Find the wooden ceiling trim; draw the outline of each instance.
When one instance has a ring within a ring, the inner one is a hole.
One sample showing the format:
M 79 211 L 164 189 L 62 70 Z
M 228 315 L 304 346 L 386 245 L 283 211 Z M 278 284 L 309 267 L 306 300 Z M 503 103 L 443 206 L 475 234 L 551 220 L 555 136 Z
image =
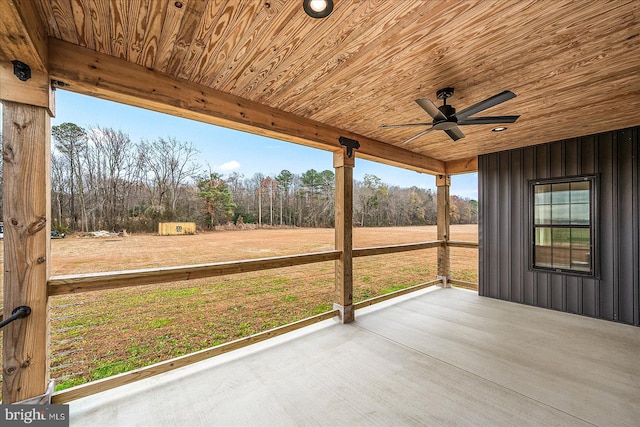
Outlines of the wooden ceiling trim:
M 55 14 L 53 10 L 53 7 L 51 2 L 36 1 L 36 6 L 39 12 L 40 19 L 45 19 L 46 23 L 45 27 L 48 31 L 49 36 L 57 38 L 61 38 L 60 29 L 59 31 L 58 25 L 55 18 Z
M 341 50 L 336 48 L 352 34 L 362 32 L 372 18 L 361 11 L 372 7 L 370 2 L 352 4 L 344 3 L 327 18 L 322 20 L 314 20 L 302 12 L 298 4 L 288 2 L 287 6 L 291 19 L 279 31 L 287 36 L 271 39 L 264 49 L 260 49 L 250 60 L 250 67 L 244 67 L 244 72 L 237 75 L 232 84 L 218 86 L 222 90 L 266 104 L 264 97 L 276 87 L 291 83 L 294 76 L 299 74 L 315 61 L 318 56 L 333 56 Z M 389 5 L 382 3 L 379 8 L 389 10 Z M 318 70 L 313 68 L 312 73 L 316 74 Z
M 262 33 L 256 33 L 255 40 L 265 39 L 262 49 L 247 52 L 247 55 L 235 56 L 232 63 L 228 63 L 228 69 L 233 72 L 225 73 L 223 78 L 216 79 L 214 86 L 220 90 L 238 95 L 241 91 L 257 74 L 266 73 L 263 65 L 265 58 L 273 58 L 274 55 L 287 57 L 290 52 L 300 48 L 301 41 L 308 37 L 315 27 L 308 25 L 307 19 L 312 19 L 307 16 L 303 17 L 296 8 L 284 8 L 281 13 L 266 21 L 266 25 L 261 29 Z M 277 38 L 266 37 L 266 34 L 280 34 Z
M 190 0 L 182 0 L 183 8 L 175 7 L 173 0 L 166 0 L 169 4 L 166 8 L 162 22 L 156 55 L 153 59 L 153 68 L 162 72 L 166 72 L 170 60 L 174 45 L 176 36 L 179 32 L 184 15 Z
M 140 55 L 143 49 L 143 44 L 145 37 L 145 30 L 147 23 L 147 17 L 149 6 L 149 2 L 144 2 L 137 0 L 139 1 L 129 1 L 128 7 L 127 32 L 128 43 L 127 56 L 127 60 L 135 63 L 139 63 Z
M 224 28 L 229 21 L 234 17 L 232 13 L 230 17 L 228 13 L 238 9 L 225 7 L 226 0 L 210 0 L 207 3 L 202 17 L 194 34 L 194 40 L 189 44 L 188 52 L 179 70 L 178 77 L 190 80 L 192 74 L 197 67 L 207 45 L 217 45 L 221 37 L 220 27 Z
M 303 118 L 203 86 L 180 79 L 110 56 L 54 39 L 49 40 L 49 64 L 51 77 L 69 84 L 69 90 L 169 114 L 214 124 L 332 151 L 342 150 L 337 138 L 344 136 L 359 140 L 362 147 L 357 151 L 360 157 L 431 174 L 445 173 L 445 166 L 443 162 L 334 127 Z
M 128 59 L 128 21 L 129 17 L 127 8 L 128 2 L 127 0 L 110 0 L 111 40 L 111 54 L 116 57 L 123 59 Z
M 51 0 L 51 7 L 61 38 L 66 41 L 76 44 L 78 43 L 78 36 L 73 16 L 73 11 L 71 5 L 70 0 Z M 49 29 L 49 35 L 51 35 L 51 29 Z
M 329 19 L 339 22 L 334 27 L 324 19 L 312 27 L 312 31 L 297 35 L 293 44 L 287 45 L 279 40 L 274 41 L 272 49 L 263 50 L 263 57 L 255 67 L 258 72 L 254 73 L 249 81 L 240 80 L 234 93 L 269 105 L 271 96 L 288 85 L 294 86 L 299 79 L 311 78 L 319 83 L 318 77 L 326 74 L 328 69 L 339 66 L 348 56 L 353 54 L 367 42 L 364 36 L 372 24 L 385 25 L 386 20 L 391 19 L 394 10 L 392 2 L 379 3 L 381 17 L 370 13 L 373 6 L 369 1 L 353 5 L 345 5 L 332 13 Z M 347 52 L 340 47 L 351 46 Z M 358 44 L 349 41 L 360 40 Z
M 380 15 L 375 11 L 361 9 L 363 14 L 369 14 L 373 20 L 377 18 L 380 24 L 368 27 L 363 27 L 366 31 L 357 33 L 356 37 L 343 39 L 340 44 L 327 49 L 331 54 L 328 59 L 324 56 L 319 57 L 315 63 L 306 63 L 304 71 L 292 79 L 288 78 L 280 82 L 280 88 L 272 93 L 266 101 L 277 108 L 307 116 L 312 116 L 311 104 L 322 102 L 318 92 L 322 90 L 322 98 L 326 101 L 325 95 L 349 97 L 357 84 L 353 86 L 345 82 L 367 74 L 368 70 L 372 63 L 380 63 L 381 59 L 377 55 L 383 53 L 386 39 L 393 36 L 407 27 L 409 22 L 418 18 L 407 10 L 411 2 L 389 2 L 385 9 L 380 10 Z M 318 83 L 331 81 L 331 85 L 323 85 Z M 315 108 L 316 111 L 326 106 Z
M 0 38 L 0 54 L 5 61 L 19 60 L 29 65 L 35 71 L 47 71 L 47 36 L 44 24 L 41 20 L 34 3 L 28 0 L 15 0 L 13 1 L 0 1 Z
M 215 37 L 207 42 L 203 51 L 198 60 L 198 66 L 193 71 L 190 78 L 191 81 L 201 84 L 206 84 L 206 80 L 213 74 L 219 72 L 220 63 L 220 59 L 228 56 L 228 51 L 239 41 L 234 38 L 243 36 L 239 31 L 234 31 L 235 27 L 246 28 L 255 15 L 259 13 L 260 2 L 238 2 L 225 6 L 225 13 L 216 24 Z
M 163 23 L 167 7 L 167 2 L 163 1 L 151 1 L 147 12 L 146 29 L 141 51 L 137 63 L 148 68 L 152 68 L 158 51 L 159 41 L 161 37 L 161 31 L 163 27 Z
M 111 15 L 109 5 L 109 3 L 103 0 L 90 3 L 89 5 L 90 9 L 90 19 L 92 20 L 92 24 L 94 35 L 94 42 L 96 50 L 107 54 L 111 54 L 111 34 L 110 32 L 111 28 L 110 19 Z
M 72 11 L 79 44 L 84 47 L 95 49 L 95 41 L 93 25 L 89 3 L 79 0 L 72 0 L 71 3 Z
M 240 13 L 241 19 L 235 21 L 233 25 L 229 26 L 227 34 L 216 55 L 211 57 L 209 63 L 205 66 L 199 81 L 208 86 L 217 87 L 216 84 L 225 79 L 230 75 L 235 75 L 238 64 L 250 50 L 252 46 L 260 40 L 267 40 L 276 34 L 268 34 L 264 37 L 265 28 L 269 28 L 272 21 L 282 16 L 279 12 L 283 9 L 282 1 L 268 2 L 269 7 L 259 2 L 237 4 L 236 7 L 243 7 L 249 9 Z
M 281 31 L 286 22 L 293 19 L 282 1 L 268 2 L 268 8 L 264 3 L 255 8 L 253 13 L 243 19 L 236 22 L 231 26 L 226 27 L 228 31 L 225 39 L 235 41 L 231 47 L 223 45 L 222 54 L 218 56 L 215 71 L 205 78 L 212 87 L 222 90 L 224 82 L 237 78 L 244 70 L 253 66 L 252 61 L 253 56 L 257 54 L 256 49 L 249 49 L 256 46 L 261 46 L 259 50 L 267 49 L 267 45 L 275 38 L 287 38 L 287 34 Z M 241 5 L 235 5 L 239 10 Z M 246 15 L 242 11 L 239 15 Z
M 188 3 L 183 6 L 186 10 L 181 22 L 180 28 L 174 39 L 174 47 L 166 70 L 167 74 L 176 75 L 187 53 L 190 44 L 197 27 L 197 24 L 202 17 L 206 3 L 201 0 L 196 0 Z

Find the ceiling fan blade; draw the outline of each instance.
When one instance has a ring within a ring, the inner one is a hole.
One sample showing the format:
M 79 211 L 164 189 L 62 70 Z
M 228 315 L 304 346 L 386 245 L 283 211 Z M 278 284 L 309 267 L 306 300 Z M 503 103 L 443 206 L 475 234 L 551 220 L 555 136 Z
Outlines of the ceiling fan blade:
M 406 140 L 402 141 L 401 144 L 405 144 L 414 140 L 430 132 L 435 128 L 432 127 L 415 135 Z
M 447 118 L 430 99 L 426 98 L 418 99 L 416 101 L 430 116 L 436 120 L 443 120 L 447 119 Z
M 406 127 L 425 126 L 430 126 L 433 124 L 430 122 L 426 123 L 413 123 L 401 124 L 385 125 L 381 125 L 380 128 L 395 128 Z
M 456 141 L 465 137 L 464 133 L 456 126 L 446 130 L 445 131 L 453 141 Z
M 468 125 L 491 124 L 500 124 L 513 123 L 521 116 L 517 115 L 511 116 L 487 116 L 483 117 L 469 118 L 458 120 L 457 125 Z
M 459 121 L 479 112 L 487 109 L 497 105 L 511 99 L 516 97 L 516 94 L 508 90 L 495 95 L 456 113 L 456 117 L 457 117 Z

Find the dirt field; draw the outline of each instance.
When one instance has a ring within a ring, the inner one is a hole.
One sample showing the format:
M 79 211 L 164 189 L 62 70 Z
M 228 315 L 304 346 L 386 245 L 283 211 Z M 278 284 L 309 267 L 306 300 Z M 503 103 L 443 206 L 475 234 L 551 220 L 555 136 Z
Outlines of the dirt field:
M 64 239 L 52 240 L 52 263 L 51 274 L 55 275 L 110 271 L 192 264 L 257 258 L 331 250 L 334 248 L 334 229 L 291 228 L 293 229 L 265 229 L 234 231 L 219 231 L 188 236 L 159 236 L 147 234 L 135 234 L 125 238 L 84 238 L 71 236 Z M 354 248 L 435 240 L 436 236 L 436 226 L 420 227 L 359 228 L 354 229 Z M 458 225 L 452 227 L 452 239 L 457 240 L 477 241 L 477 225 Z
M 334 302 L 334 262 L 316 264 L 214 278 L 55 297 L 51 298 L 51 355 L 52 377 L 58 379 L 58 389 L 95 380 L 219 344 L 329 310 Z M 261 229 L 238 231 L 221 231 L 188 236 L 133 235 L 121 238 L 103 238 L 69 237 L 52 241 L 52 275 L 112 271 L 247 259 L 330 250 L 334 247 L 334 229 Z M 436 274 L 436 249 L 429 249 L 397 254 L 358 258 L 354 259 L 354 300 L 358 301 L 433 279 Z M 396 227 L 354 229 L 354 248 L 435 240 L 436 227 Z M 452 248 L 452 278 L 477 283 L 477 250 Z M 452 226 L 452 240 L 477 241 L 477 225 Z

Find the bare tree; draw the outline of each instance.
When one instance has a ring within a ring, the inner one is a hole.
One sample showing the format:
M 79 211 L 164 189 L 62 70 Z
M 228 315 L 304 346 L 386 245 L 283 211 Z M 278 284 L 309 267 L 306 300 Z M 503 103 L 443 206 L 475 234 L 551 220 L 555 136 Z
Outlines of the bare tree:
M 148 174 L 147 186 L 151 194 L 151 204 L 167 208 L 175 212 L 181 186 L 185 184 L 187 180 L 197 174 L 200 167 L 195 161 L 198 151 L 191 142 L 182 142 L 172 137 L 166 139 L 162 138 L 149 142 L 143 141 L 139 146 L 139 151 L 142 161 L 142 165 Z
M 110 128 L 102 128 L 98 126 L 89 130 L 89 135 L 93 150 L 92 162 L 94 167 L 90 168 L 95 175 L 95 186 L 96 204 L 95 209 L 100 211 L 100 216 L 106 226 L 113 229 L 125 219 L 127 204 L 131 191 L 134 187 L 135 179 L 139 165 L 134 150 L 134 145 L 127 134 L 121 131 Z

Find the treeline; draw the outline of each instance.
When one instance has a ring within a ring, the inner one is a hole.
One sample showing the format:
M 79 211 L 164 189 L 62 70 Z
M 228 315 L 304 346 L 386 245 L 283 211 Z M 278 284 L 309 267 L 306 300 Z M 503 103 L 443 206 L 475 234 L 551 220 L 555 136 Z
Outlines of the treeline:
M 202 230 L 226 223 L 308 227 L 332 227 L 334 223 L 334 172 L 330 170 L 318 171 L 311 169 L 299 175 L 285 169 L 273 176 L 258 173 L 250 177 L 237 173 L 223 176 L 198 163 L 198 151 L 192 144 L 169 137 L 135 142 L 124 132 L 110 128 L 83 128 L 71 122 L 52 127 L 52 140 L 54 147 L 51 160 L 53 228 L 64 232 L 100 230 L 156 231 L 158 222 L 175 221 L 195 222 Z M 436 196 L 431 190 L 416 187 L 404 188 L 390 186 L 374 175 L 365 175 L 363 180 L 354 182 L 354 224 L 360 226 L 377 226 L 432 225 L 436 223 Z M 451 223 L 477 223 L 477 201 L 451 196 Z

